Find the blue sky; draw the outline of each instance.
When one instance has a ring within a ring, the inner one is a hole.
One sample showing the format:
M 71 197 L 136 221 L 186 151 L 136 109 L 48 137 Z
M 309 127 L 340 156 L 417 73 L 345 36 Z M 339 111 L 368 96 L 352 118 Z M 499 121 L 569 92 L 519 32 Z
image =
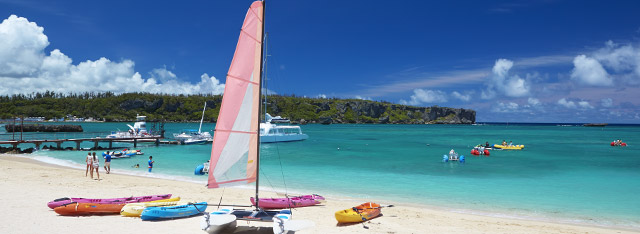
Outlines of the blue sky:
M 276 93 L 313 97 L 359 98 L 422 106 L 435 105 L 476 109 L 478 121 L 541 122 L 585 122 L 640 123 L 640 2 L 629 1 L 289 1 L 267 1 L 266 30 L 269 34 L 269 89 Z M 0 84 L 0 94 L 29 93 L 34 91 L 53 90 L 58 92 L 93 91 L 186 93 L 222 93 L 226 75 L 235 47 L 244 16 L 251 1 L 67 1 L 0 0 L 0 42 Z

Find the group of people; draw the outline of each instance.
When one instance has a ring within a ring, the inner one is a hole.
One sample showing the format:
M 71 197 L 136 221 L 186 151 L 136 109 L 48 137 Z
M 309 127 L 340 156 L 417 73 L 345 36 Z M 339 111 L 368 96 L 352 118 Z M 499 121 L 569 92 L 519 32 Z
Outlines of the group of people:
M 100 180 L 99 171 L 100 161 L 97 156 L 95 152 L 89 152 L 86 157 L 86 171 L 85 175 L 87 178 L 88 174 L 90 174 L 92 179 L 94 178 L 93 173 L 94 175 L 94 170 L 95 172 L 98 180 Z M 108 152 L 104 158 L 105 161 L 104 168 L 107 174 L 111 173 L 110 172 L 110 168 L 111 156 Z
M 623 142 L 622 143 L 621 139 L 616 139 L 618 140 L 613 141 L 614 145 L 617 146 L 621 146 Z
M 508 141 L 510 142 L 508 143 L 504 140 L 503 139 L 502 146 L 512 146 L 512 144 L 513 146 L 512 141 Z
M 93 173 L 94 175 L 94 170 L 95 172 L 98 180 L 100 180 L 99 171 L 100 161 L 97 156 L 95 152 L 89 152 L 86 157 L 86 170 L 85 177 L 86 177 L 90 174 L 92 179 L 94 178 Z M 111 173 L 110 172 L 110 165 L 112 157 L 112 153 L 111 155 L 108 150 L 104 156 L 104 168 L 107 174 Z M 154 161 L 152 160 L 152 156 L 149 156 L 148 167 L 148 171 L 151 172 L 153 167 Z M 137 164 L 132 167 L 139 168 L 139 164 Z

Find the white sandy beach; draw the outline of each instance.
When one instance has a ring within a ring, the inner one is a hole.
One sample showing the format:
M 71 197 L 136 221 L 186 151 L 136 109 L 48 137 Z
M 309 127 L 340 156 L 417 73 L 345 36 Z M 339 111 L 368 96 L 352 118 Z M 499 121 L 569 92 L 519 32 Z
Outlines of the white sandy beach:
M 46 206 L 47 202 L 57 198 L 66 197 L 106 198 L 170 193 L 185 200 L 207 201 L 211 204 L 217 204 L 224 191 L 223 204 L 249 204 L 248 199 L 254 194 L 253 190 L 231 188 L 221 189 L 208 189 L 200 184 L 151 178 L 112 174 L 106 174 L 101 170 L 101 180 L 92 180 L 84 176 L 85 171 L 46 164 L 35 160 L 0 154 L 0 198 L 5 207 L 0 214 L 2 222 L 0 233 L 141 233 L 204 233 L 200 228 L 201 216 L 182 219 L 156 222 L 144 222 L 137 218 L 128 218 L 117 215 L 72 217 L 60 216 Z M 352 207 L 366 201 L 328 198 L 327 202 L 319 206 L 294 209 L 293 219 L 308 219 L 316 223 L 314 227 L 297 233 L 640 233 L 638 230 L 627 230 L 515 219 L 500 218 L 451 212 L 444 210 L 426 208 L 400 204 L 382 210 L 383 215 L 363 224 L 338 226 L 334 216 L 335 211 Z M 238 227 L 251 227 L 238 229 L 235 233 L 272 233 L 269 223 L 238 221 Z M 261 192 L 262 197 L 277 196 L 271 192 Z M 208 212 L 216 209 L 210 206 Z

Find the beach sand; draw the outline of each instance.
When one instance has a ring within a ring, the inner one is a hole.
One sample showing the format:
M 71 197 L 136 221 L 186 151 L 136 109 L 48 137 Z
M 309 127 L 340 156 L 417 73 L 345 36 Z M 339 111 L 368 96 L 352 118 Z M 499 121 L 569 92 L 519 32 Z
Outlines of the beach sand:
M 224 192 L 223 204 L 248 205 L 254 190 L 233 188 L 219 189 L 207 189 L 203 184 L 116 174 L 106 174 L 100 169 L 101 180 L 92 180 L 84 175 L 86 171 L 42 163 L 25 157 L 6 155 L 0 155 L 0 199 L 3 205 L 3 212 L 0 212 L 0 233 L 6 234 L 13 233 L 134 233 L 206 233 L 200 230 L 201 216 L 174 220 L 154 222 L 144 222 L 137 218 L 122 217 L 118 215 L 72 217 L 58 215 L 46 206 L 46 202 L 63 197 L 107 198 L 171 193 L 185 200 L 207 201 L 211 204 L 217 204 Z M 459 213 L 438 209 L 399 204 L 391 208 L 384 208 L 381 216 L 365 223 L 339 226 L 333 216 L 336 211 L 352 207 L 369 200 L 330 198 L 323 205 L 293 209 L 293 219 L 306 219 L 315 222 L 315 227 L 297 233 L 640 233 L 640 231 L 596 227 L 538 221 L 502 218 Z M 272 233 L 271 223 L 237 221 L 239 228 L 235 233 Z M 275 192 L 261 192 L 261 197 L 276 197 Z M 216 207 L 210 206 L 206 211 L 213 211 Z

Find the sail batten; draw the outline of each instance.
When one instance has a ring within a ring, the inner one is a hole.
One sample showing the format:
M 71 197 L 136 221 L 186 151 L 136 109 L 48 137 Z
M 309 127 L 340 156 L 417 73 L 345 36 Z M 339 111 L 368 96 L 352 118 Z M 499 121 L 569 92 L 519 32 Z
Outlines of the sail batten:
M 210 169 L 208 183 L 208 188 L 216 188 L 222 186 L 235 185 L 239 183 L 250 183 L 256 181 L 257 171 L 257 149 L 259 138 L 258 132 L 259 128 L 258 124 L 261 74 L 260 65 L 262 58 L 261 50 L 262 46 L 263 14 L 264 7 L 262 2 L 256 1 L 251 6 L 246 15 L 239 37 L 237 46 L 228 73 L 219 116 L 216 125 L 210 163 Z

